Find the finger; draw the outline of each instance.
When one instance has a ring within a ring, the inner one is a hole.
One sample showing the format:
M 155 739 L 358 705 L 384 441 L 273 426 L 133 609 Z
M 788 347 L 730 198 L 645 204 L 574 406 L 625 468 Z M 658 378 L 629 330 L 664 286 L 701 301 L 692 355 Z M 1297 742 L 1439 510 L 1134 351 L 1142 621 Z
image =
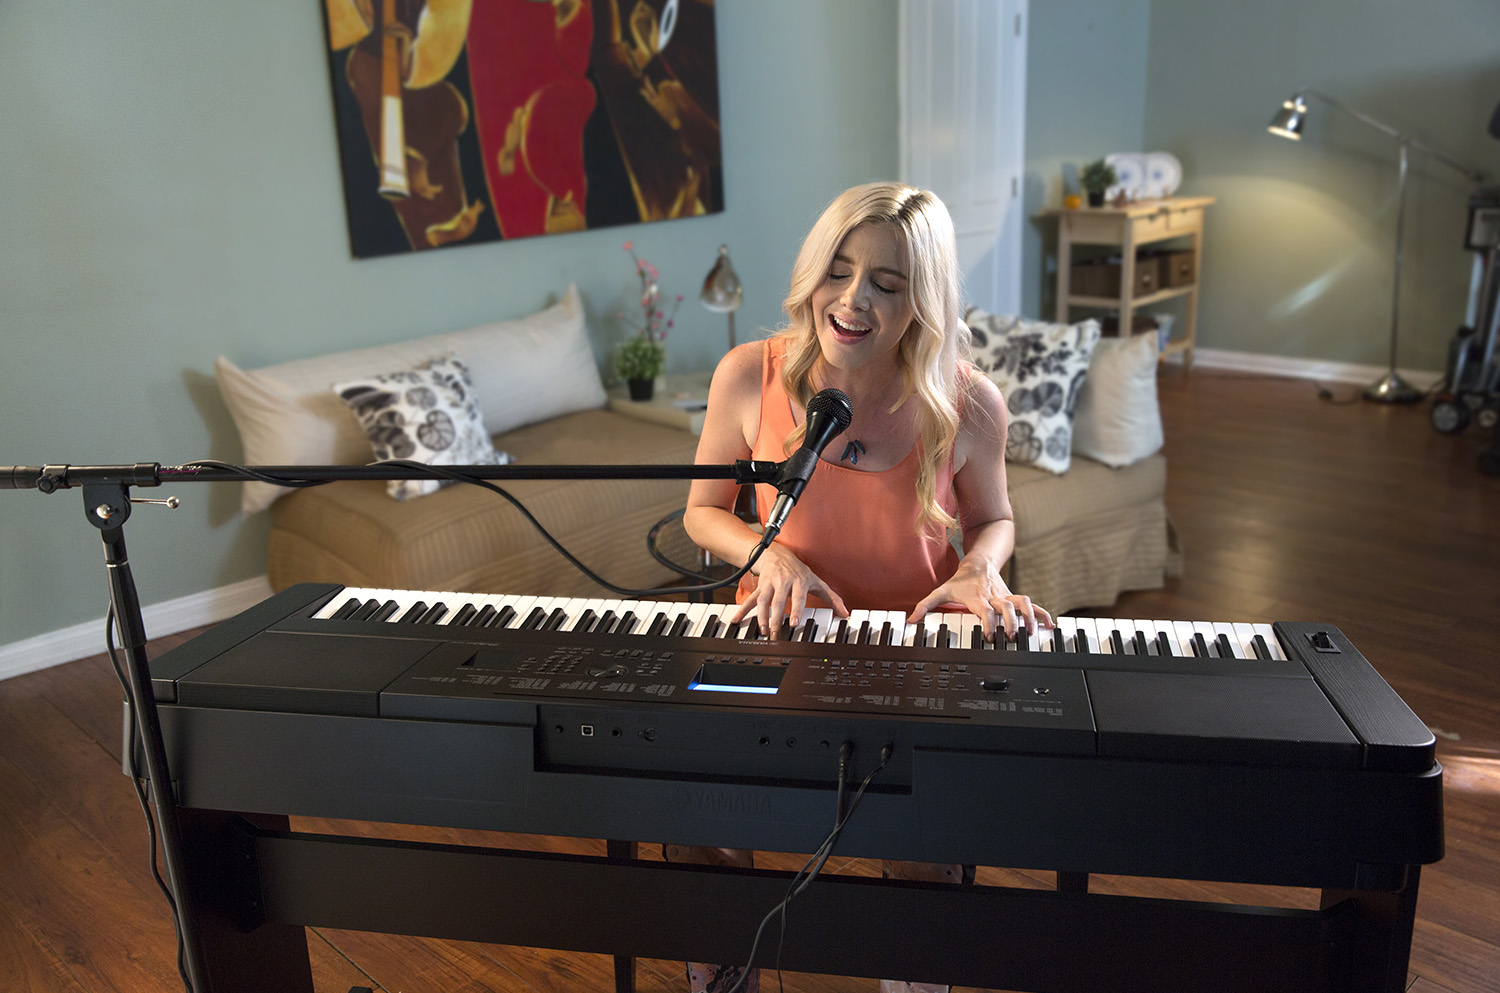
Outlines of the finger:
M 1034 634 L 1036 629 L 1036 620 L 1033 606 L 1027 597 L 1013 597 L 1007 601 L 1017 613 L 1018 628 L 1023 623 L 1028 634 Z
M 1002 599 L 997 610 L 1001 621 L 1008 639 L 1013 639 L 1016 632 L 1018 623 L 1016 609 L 1010 600 Z
M 760 620 L 762 628 L 762 636 L 770 640 L 777 640 L 781 621 L 784 614 L 785 600 L 782 595 L 778 595 L 768 603 L 764 604 L 760 616 Z
M 1037 605 L 1033 604 L 1033 609 L 1037 618 L 1048 628 L 1055 627 L 1055 620 L 1049 612 Z
M 830 588 L 824 587 L 823 592 L 830 605 L 837 616 L 847 618 L 851 613 L 840 596 Z

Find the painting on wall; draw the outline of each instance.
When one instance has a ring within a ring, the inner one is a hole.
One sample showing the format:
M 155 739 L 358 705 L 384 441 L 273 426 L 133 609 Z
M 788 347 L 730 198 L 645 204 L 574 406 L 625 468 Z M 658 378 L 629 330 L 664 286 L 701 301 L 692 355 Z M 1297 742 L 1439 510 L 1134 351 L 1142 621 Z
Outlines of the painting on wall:
M 323 0 L 348 222 L 353 255 L 363 258 L 700 215 L 724 210 L 713 0 Z

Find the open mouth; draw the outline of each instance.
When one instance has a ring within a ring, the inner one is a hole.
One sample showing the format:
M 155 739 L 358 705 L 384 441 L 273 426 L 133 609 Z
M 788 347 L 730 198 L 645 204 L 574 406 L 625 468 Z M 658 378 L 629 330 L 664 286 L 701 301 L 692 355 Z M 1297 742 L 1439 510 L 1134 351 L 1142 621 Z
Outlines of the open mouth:
M 860 340 L 871 332 L 872 328 L 862 324 L 855 324 L 847 322 L 835 315 L 830 315 L 829 326 L 836 340 L 845 343 L 852 343 Z

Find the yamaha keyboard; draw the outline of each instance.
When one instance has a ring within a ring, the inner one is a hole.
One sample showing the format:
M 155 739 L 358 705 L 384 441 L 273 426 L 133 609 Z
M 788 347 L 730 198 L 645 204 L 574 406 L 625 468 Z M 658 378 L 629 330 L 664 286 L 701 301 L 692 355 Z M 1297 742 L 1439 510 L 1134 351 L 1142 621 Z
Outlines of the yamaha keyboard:
M 900 613 L 857 612 L 843 623 L 822 610 L 772 641 L 729 627 L 724 605 L 389 591 L 305 583 L 282 592 L 151 662 L 151 676 L 179 802 L 187 811 L 234 812 L 258 824 L 226 841 L 219 813 L 189 831 L 207 851 L 254 850 L 254 901 L 266 921 L 389 930 L 658 957 L 743 955 L 730 919 L 779 900 L 762 878 L 610 859 L 592 870 L 538 856 L 474 854 L 459 866 L 448 847 L 331 839 L 265 828 L 261 815 L 294 815 L 810 853 L 820 847 L 834 819 L 841 749 L 852 748 L 851 777 L 871 784 L 839 842 L 840 855 L 1057 870 L 1062 876 L 1108 873 L 1322 888 L 1329 907 L 1358 892 L 1359 912 L 1227 916 L 1152 903 L 1143 917 L 1116 899 L 1062 907 L 1058 925 L 1027 923 L 1037 949 L 1059 949 L 1085 930 L 1226 944 L 1224 954 L 1187 966 L 1175 951 L 1141 974 L 1164 989 L 1186 976 L 1224 988 L 1366 988 L 1303 983 L 1299 965 L 1260 953 L 1261 927 L 1298 929 L 1301 941 L 1381 959 L 1379 989 L 1400 989 L 1420 867 L 1442 858 L 1442 778 L 1431 733 L 1336 627 L 1312 623 L 1241 624 L 1059 618 L 1056 631 L 997 645 L 975 637 L 975 618 L 949 613 L 912 626 Z M 941 957 L 955 984 L 1071 988 L 1047 970 L 1081 968 L 1070 955 L 1038 956 L 1037 973 L 951 964 L 973 955 L 946 942 L 976 934 L 958 925 L 920 950 L 877 926 L 869 941 L 811 941 L 786 967 L 880 976 L 897 955 Z M 531 915 L 499 912 L 477 883 L 562 888 L 575 901 L 602 885 L 630 909 L 588 903 L 602 923 L 581 944 Z M 904 915 L 909 892 L 876 893 L 865 880 L 814 886 L 839 908 L 830 914 Z M 658 894 L 679 884 L 707 888 L 720 915 L 707 922 Z M 1121 951 L 1094 948 L 1079 989 L 1130 973 Z M 443 885 L 443 907 L 406 905 L 404 888 Z M 951 913 L 999 927 L 975 907 L 1010 905 L 998 891 Z M 613 889 L 623 872 L 642 881 L 626 896 Z M 999 911 L 1010 928 L 1037 908 Z M 568 889 L 572 871 L 600 873 Z M 1309 973 L 1328 976 L 1326 949 Z M 1250 978 L 1223 984 L 1220 967 Z

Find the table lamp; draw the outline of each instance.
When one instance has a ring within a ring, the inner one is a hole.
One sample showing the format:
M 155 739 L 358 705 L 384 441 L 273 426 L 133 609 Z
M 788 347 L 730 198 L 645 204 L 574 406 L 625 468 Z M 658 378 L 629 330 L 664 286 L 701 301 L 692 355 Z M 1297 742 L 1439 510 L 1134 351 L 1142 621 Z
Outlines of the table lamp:
M 1462 174 L 1473 183 L 1483 181 L 1480 173 L 1420 142 L 1400 130 L 1339 102 L 1316 90 L 1304 89 L 1283 104 L 1267 128 L 1272 134 L 1299 141 L 1307 112 L 1304 96 L 1314 97 L 1358 119 L 1395 139 L 1399 145 L 1399 185 L 1394 258 L 1394 281 L 1388 369 L 1386 374 L 1365 388 L 1364 395 L 1367 399 L 1383 402 L 1411 402 L 1421 399 L 1422 393 L 1399 376 L 1396 369 L 1402 261 L 1402 244 L 1408 172 L 1408 149 L 1416 148 Z
M 734 311 L 743 304 L 743 288 L 730 262 L 727 245 L 719 245 L 717 259 L 705 279 L 700 296 L 701 302 L 709 311 L 728 314 L 728 340 L 730 350 L 735 347 Z

